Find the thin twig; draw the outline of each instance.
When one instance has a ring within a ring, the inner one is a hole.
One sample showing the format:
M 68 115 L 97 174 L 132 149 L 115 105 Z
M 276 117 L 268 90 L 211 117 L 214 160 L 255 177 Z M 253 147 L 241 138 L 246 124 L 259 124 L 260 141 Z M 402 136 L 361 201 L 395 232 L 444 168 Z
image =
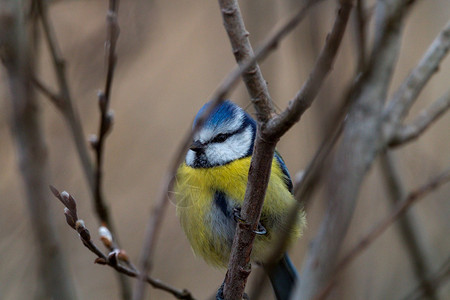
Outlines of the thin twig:
M 94 198 L 95 210 L 103 225 L 115 232 L 116 232 L 110 216 L 109 210 L 103 195 L 103 182 L 102 178 L 103 172 L 103 163 L 105 140 L 112 128 L 113 120 L 113 113 L 109 109 L 113 79 L 117 59 L 116 54 L 116 46 L 119 34 L 118 16 L 119 0 L 110 0 L 106 18 L 107 22 L 107 35 L 105 43 L 105 55 L 107 66 L 107 70 L 104 90 L 98 92 L 98 102 L 100 114 L 100 121 L 97 136 L 92 136 L 90 142 L 95 154 Z M 119 281 L 123 300 L 131 299 L 131 288 L 129 282 L 123 277 L 119 276 Z M 113 242 L 112 248 L 119 248 L 115 240 Z M 129 268 L 133 266 L 128 264 Z
M 417 138 L 428 128 L 443 115 L 450 107 L 450 89 L 447 92 L 434 102 L 426 109 L 421 112 L 418 117 L 409 124 L 401 126 L 396 130 L 389 143 L 389 147 L 395 147 L 403 145 Z
M 429 193 L 433 191 L 450 181 L 450 169 L 449 168 L 419 188 L 409 193 L 407 197 L 403 201 L 398 204 L 391 214 L 384 219 L 359 241 L 341 260 L 336 266 L 334 273 L 332 277 L 322 290 L 313 299 L 323 299 L 328 295 L 337 279 L 337 275 L 341 272 L 357 257 L 383 233 L 400 217 L 407 212 L 410 207 Z
M 129 267 L 122 264 L 120 262 L 133 266 L 131 262 L 129 262 L 129 258 L 123 250 L 112 248 L 112 237 L 109 232 L 102 235 L 102 241 L 106 247 L 112 249 L 107 255 L 102 252 L 92 240 L 90 233 L 84 223 L 84 221 L 78 218 L 76 201 L 74 197 L 65 191 L 60 193 L 54 186 L 49 186 L 54 196 L 60 200 L 65 207 L 64 212 L 67 224 L 73 229 L 78 232 L 80 239 L 85 247 L 87 248 L 97 256 L 95 263 L 102 265 L 108 265 L 120 273 L 124 274 L 131 277 L 138 277 L 142 275 L 133 267 Z M 144 280 L 155 288 L 163 290 L 170 293 L 178 299 L 194 299 L 187 289 L 181 290 L 177 289 L 157 279 L 154 279 L 146 276 Z
M 98 175 L 101 171 L 101 166 L 99 172 L 98 163 L 94 174 L 94 167 L 89 156 L 81 122 L 77 112 L 75 109 L 66 76 L 65 63 L 57 42 L 52 25 L 48 16 L 48 9 L 46 1 L 37 1 L 37 5 L 44 33 L 50 52 L 59 88 L 59 94 L 53 93 L 42 83 L 38 79 L 34 79 L 34 84 L 47 96 L 48 96 L 65 117 L 75 141 L 77 152 L 80 158 L 88 185 L 93 196 L 95 211 L 101 223 L 103 223 L 114 232 L 114 228 L 109 216 L 109 213 L 101 192 L 101 179 Z M 105 108 L 102 112 L 102 123 L 100 131 L 104 135 L 100 135 L 101 141 L 97 143 L 101 149 L 97 152 L 102 153 L 103 140 L 104 136 L 108 131 L 105 124 L 109 123 L 109 129 L 112 121 L 112 118 L 103 102 L 99 104 Z M 119 277 L 123 299 L 130 299 L 130 288 L 123 277 Z M 112 81 L 113 69 L 109 67 L 105 86 L 109 97 Z M 108 36 L 113 36 L 113 47 L 111 47 L 114 54 L 115 45 L 117 38 L 117 34 L 115 30 L 111 29 Z M 117 6 L 114 0 L 110 1 L 110 9 L 113 8 L 116 12 Z M 113 17 L 108 16 L 108 21 Z M 117 28 L 111 25 L 108 28 L 112 27 Z
M 95 166 L 95 175 L 94 179 L 95 185 L 94 200 L 96 211 L 101 221 L 106 224 L 108 228 L 112 228 L 109 211 L 103 196 L 102 187 L 102 182 L 104 145 L 106 137 L 112 128 L 113 119 L 113 115 L 109 108 L 111 91 L 115 67 L 117 58 L 115 53 L 116 45 L 119 33 L 119 28 L 117 20 L 118 4 L 118 0 L 110 0 L 107 15 L 107 20 L 108 32 L 105 44 L 105 55 L 107 63 L 107 71 L 104 91 L 100 91 L 98 94 L 98 99 L 100 114 L 100 120 L 97 137 L 91 139 L 91 144 L 95 152 L 96 163 Z
M 191 142 L 196 129 L 187 133 L 181 144 L 172 161 L 172 164 L 163 178 L 160 191 L 157 197 L 157 201 L 150 215 L 146 230 L 145 239 L 140 260 L 140 268 L 143 274 L 148 274 L 152 266 L 152 260 L 155 244 L 160 230 L 161 224 L 168 202 L 168 193 L 171 189 L 172 183 L 179 165 L 183 159 L 187 148 Z M 312 7 L 311 2 L 304 6 L 294 15 L 268 37 L 256 51 L 254 57 L 240 65 L 234 67 L 231 72 L 227 75 L 215 90 L 210 99 L 211 103 L 209 110 L 204 112 L 203 116 L 197 123 L 197 129 L 202 124 L 202 120 L 206 119 L 210 112 L 218 106 L 236 86 L 240 77 L 256 61 L 261 61 L 271 52 L 275 50 L 274 46 L 291 31 L 295 28 L 295 26 L 305 17 L 308 10 Z M 142 299 L 145 286 L 140 279 L 134 289 L 133 300 L 138 300 Z
M 63 105 L 62 102 L 63 101 L 60 96 L 54 92 L 42 82 L 38 79 L 33 77 L 32 81 L 33 83 L 39 91 L 43 93 L 44 95 L 50 99 L 50 100 L 58 109 L 62 110 Z
M 444 282 L 450 278 L 450 257 L 448 257 L 445 261 L 439 268 L 436 272 L 427 277 L 427 281 L 430 282 L 435 290 L 438 290 L 439 286 L 443 284 Z M 425 294 L 422 284 L 418 284 L 411 292 L 407 294 L 408 295 L 402 299 L 406 300 L 410 300 L 423 299 L 423 295 Z

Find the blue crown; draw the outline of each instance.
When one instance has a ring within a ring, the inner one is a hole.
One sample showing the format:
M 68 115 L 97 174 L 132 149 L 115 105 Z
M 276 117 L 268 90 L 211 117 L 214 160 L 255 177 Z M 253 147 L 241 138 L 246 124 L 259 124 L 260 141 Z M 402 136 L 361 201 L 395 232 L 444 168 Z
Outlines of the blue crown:
M 256 129 L 256 123 L 251 116 L 247 114 L 244 110 L 234 103 L 229 100 L 226 100 L 223 102 L 213 110 L 203 125 L 203 127 L 207 127 L 214 128 L 225 123 L 230 120 L 234 118 L 242 111 L 244 117 L 243 122 L 245 125 L 250 123 L 253 128 Z M 196 116 L 193 123 L 193 127 L 195 127 L 197 123 L 200 116 L 208 109 L 212 102 L 207 102 L 199 111 Z

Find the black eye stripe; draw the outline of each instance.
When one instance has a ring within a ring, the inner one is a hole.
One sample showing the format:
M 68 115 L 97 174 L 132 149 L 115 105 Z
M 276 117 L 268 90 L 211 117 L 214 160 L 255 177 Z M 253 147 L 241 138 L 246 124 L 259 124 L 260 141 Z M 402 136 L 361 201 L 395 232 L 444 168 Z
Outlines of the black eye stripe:
M 209 143 L 221 143 L 233 135 L 241 133 L 247 128 L 250 126 L 241 126 L 240 128 L 235 131 L 228 133 L 221 133 L 215 136 Z
M 216 135 L 211 141 L 213 143 L 219 143 L 223 142 L 235 133 L 236 132 L 231 132 L 233 133 L 220 134 Z
M 243 132 L 249 127 L 250 127 L 251 130 L 251 126 L 242 126 L 240 128 L 232 132 L 226 133 L 220 133 L 218 134 L 213 138 L 207 142 L 208 144 L 211 143 L 221 143 L 228 139 L 230 137 L 236 134 L 242 133 Z

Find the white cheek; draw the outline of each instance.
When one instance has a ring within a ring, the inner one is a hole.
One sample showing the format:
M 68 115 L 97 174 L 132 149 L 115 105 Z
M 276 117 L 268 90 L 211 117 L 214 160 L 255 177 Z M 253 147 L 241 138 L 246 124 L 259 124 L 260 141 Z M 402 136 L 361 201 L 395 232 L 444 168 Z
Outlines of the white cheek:
M 243 132 L 234 135 L 228 138 L 225 142 L 216 144 L 210 144 L 207 148 L 205 152 L 209 163 L 213 165 L 220 165 L 225 164 L 237 159 L 244 157 L 248 151 L 252 141 L 252 132 L 250 128 L 246 128 Z
M 194 162 L 195 158 L 195 152 L 191 150 L 188 150 L 187 154 L 186 155 L 186 164 L 190 166 L 192 166 Z

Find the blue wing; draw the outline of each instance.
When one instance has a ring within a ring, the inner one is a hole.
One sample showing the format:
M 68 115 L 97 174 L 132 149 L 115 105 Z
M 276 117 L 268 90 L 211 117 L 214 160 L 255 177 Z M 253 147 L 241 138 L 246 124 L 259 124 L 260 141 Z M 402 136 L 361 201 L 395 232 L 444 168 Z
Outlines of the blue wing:
M 283 178 L 286 185 L 286 186 L 291 194 L 293 193 L 293 186 L 291 178 L 289 172 L 283 159 L 277 150 L 275 150 L 275 152 L 274 156 L 277 160 L 282 171 L 285 176 Z

